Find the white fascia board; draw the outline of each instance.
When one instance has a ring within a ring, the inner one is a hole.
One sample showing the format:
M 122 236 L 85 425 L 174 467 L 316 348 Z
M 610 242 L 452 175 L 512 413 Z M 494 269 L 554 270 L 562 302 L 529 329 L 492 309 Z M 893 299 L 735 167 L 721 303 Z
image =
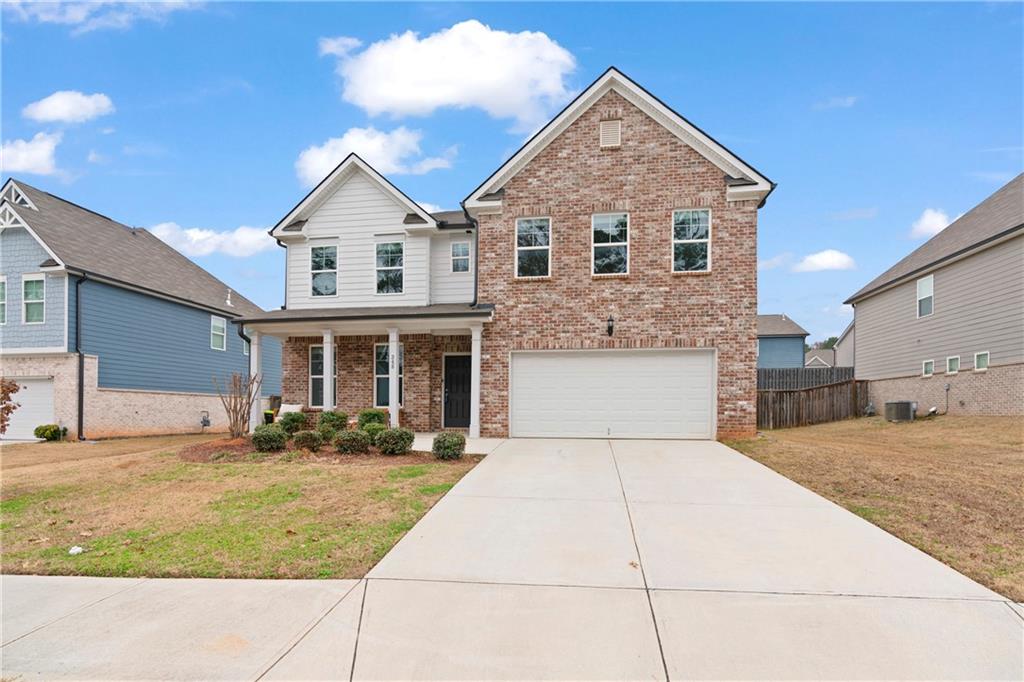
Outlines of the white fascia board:
M 487 212 L 488 207 L 500 211 L 501 201 L 480 201 L 481 196 L 499 189 L 533 159 L 537 154 L 566 129 L 607 92 L 614 90 L 718 167 L 728 176 L 749 178 L 754 184 L 729 187 L 727 194 L 729 200 L 762 199 L 772 188 L 771 182 L 720 144 L 616 69 L 610 68 L 483 183 L 467 199 L 464 206 L 471 211 Z
M 6 195 L 8 190 L 11 186 L 14 186 L 28 204 L 28 207 L 38 212 L 38 209 L 32 201 L 30 197 L 24 192 L 13 178 L 10 178 L 0 189 L 0 196 Z

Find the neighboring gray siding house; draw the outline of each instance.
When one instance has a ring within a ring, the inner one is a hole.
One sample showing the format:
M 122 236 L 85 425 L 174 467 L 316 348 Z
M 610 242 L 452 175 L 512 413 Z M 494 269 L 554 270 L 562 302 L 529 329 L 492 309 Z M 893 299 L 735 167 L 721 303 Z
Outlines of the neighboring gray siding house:
M 855 359 L 855 323 L 851 321 L 839 338 L 834 346 L 836 366 L 847 367 L 853 367 Z
M 1024 173 L 975 207 L 848 299 L 855 309 L 856 344 L 854 349 L 856 377 L 870 381 L 871 400 L 877 405 L 895 399 L 917 401 L 921 412 L 934 406 L 943 412 L 947 401 L 950 413 L 975 414 L 1024 414 Z
M 67 427 L 72 438 L 199 431 L 203 414 L 209 415 L 212 429 L 224 429 L 227 419 L 213 383 L 215 377 L 222 383 L 234 372 L 249 374 L 249 349 L 231 319 L 263 311 L 144 229 L 131 228 L 14 179 L 6 181 L 0 194 L 0 375 L 17 380 L 22 387 L 14 398 L 21 406 L 14 412 L 5 439 L 31 438 L 35 426 L 53 422 Z M 280 394 L 280 344 L 264 344 L 262 359 L 262 395 Z
M 757 368 L 799 368 L 804 366 L 804 345 L 808 332 L 784 314 L 770 314 L 757 316 L 758 352 Z
M 828 368 L 837 366 L 836 353 L 833 348 L 813 348 L 804 354 L 804 366 L 810 368 L 822 367 L 823 368 Z

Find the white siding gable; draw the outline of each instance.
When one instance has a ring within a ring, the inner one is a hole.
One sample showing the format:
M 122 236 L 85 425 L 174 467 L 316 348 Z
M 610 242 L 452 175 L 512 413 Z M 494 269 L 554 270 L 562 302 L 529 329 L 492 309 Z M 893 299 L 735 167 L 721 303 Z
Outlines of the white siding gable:
M 424 305 L 428 304 L 429 255 L 430 237 L 407 235 L 403 221 L 409 210 L 401 205 L 381 186 L 361 171 L 356 171 L 310 215 L 304 229 L 306 239 L 295 238 L 287 240 L 287 307 L 291 309 L 403 305 Z M 404 241 L 404 289 L 402 294 L 380 295 L 376 293 L 376 244 L 383 241 Z M 331 244 L 338 246 L 338 291 L 336 296 L 311 297 L 310 268 L 310 246 Z
M 451 234 L 441 234 L 431 238 L 431 303 L 472 303 L 473 294 L 475 259 L 473 255 L 473 235 L 460 231 Z M 470 255 L 470 269 L 466 272 L 452 272 L 451 245 L 455 243 L 468 243 Z

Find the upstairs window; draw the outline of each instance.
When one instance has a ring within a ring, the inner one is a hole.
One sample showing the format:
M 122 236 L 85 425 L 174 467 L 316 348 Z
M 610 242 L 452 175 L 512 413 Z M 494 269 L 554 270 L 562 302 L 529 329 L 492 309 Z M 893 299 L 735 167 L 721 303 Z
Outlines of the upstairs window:
M 522 278 L 537 277 L 546 277 L 550 275 L 550 259 L 551 225 L 549 218 L 524 218 L 516 220 L 516 277 Z
M 7 297 L 6 292 L 6 276 L 0 276 L 0 324 L 6 324 Z
M 921 318 L 929 316 L 933 313 L 933 294 L 934 278 L 932 274 L 917 280 L 917 317 Z
M 974 358 L 974 371 L 984 371 L 988 369 L 989 365 L 989 352 L 983 352 L 975 353 Z
M 960 367 L 960 356 L 951 356 L 946 358 L 946 374 L 958 374 Z
M 922 377 L 929 377 L 933 376 L 934 372 L 934 361 L 932 360 L 922 361 Z
M 337 246 L 313 246 L 310 251 L 311 293 L 313 297 L 324 296 L 335 296 L 337 292 Z
M 451 245 L 451 273 L 462 273 L 470 271 L 470 246 L 469 242 L 453 242 Z
M 22 323 L 27 324 L 42 324 L 45 320 L 45 276 L 41 274 L 35 275 L 24 275 L 22 279 L 23 289 L 23 296 Z
M 404 280 L 404 242 L 384 242 L 376 244 L 376 294 L 399 294 L 403 292 Z
M 592 274 L 599 275 L 628 274 L 628 214 L 624 213 L 596 214 L 592 218 Z
M 389 408 L 389 343 L 375 344 L 374 373 L 375 378 L 374 393 L 374 406 L 380 408 Z M 404 345 L 399 343 L 398 362 L 398 372 L 399 406 L 404 403 Z
M 710 212 L 707 208 L 706 209 L 682 210 L 673 212 L 673 233 L 672 237 L 673 251 L 673 272 L 704 272 L 709 270 L 710 238 Z
M 226 351 L 226 342 L 227 330 L 225 318 L 212 315 L 210 317 L 210 345 L 212 350 Z

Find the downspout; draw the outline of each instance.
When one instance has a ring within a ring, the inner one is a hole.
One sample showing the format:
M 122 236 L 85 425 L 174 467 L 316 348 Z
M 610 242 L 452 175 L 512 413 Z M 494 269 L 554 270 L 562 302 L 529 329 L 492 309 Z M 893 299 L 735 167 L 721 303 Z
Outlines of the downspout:
M 84 433 L 84 357 L 82 350 L 82 313 L 81 286 L 89 277 L 83 272 L 76 282 L 75 287 L 76 311 L 75 330 L 76 328 L 75 349 L 78 356 L 78 378 L 77 382 L 78 390 L 77 413 L 77 437 L 80 441 L 85 440 Z
M 479 241 L 479 227 L 478 223 L 469 213 L 465 206 L 465 201 L 461 201 L 460 205 L 468 222 L 473 225 L 473 254 L 474 258 L 473 279 L 473 298 L 471 303 L 471 307 L 475 308 L 478 302 L 479 262 L 479 251 L 478 247 Z

